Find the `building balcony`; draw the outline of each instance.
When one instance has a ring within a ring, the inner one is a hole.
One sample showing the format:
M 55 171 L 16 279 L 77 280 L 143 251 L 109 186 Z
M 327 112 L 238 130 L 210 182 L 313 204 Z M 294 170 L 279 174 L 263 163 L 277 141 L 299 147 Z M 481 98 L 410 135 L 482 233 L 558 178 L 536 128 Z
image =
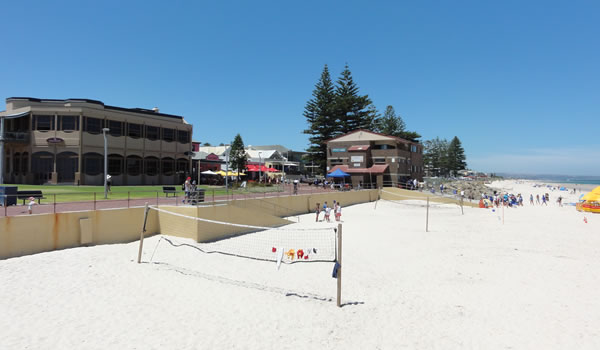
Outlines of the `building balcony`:
M 7 142 L 25 143 L 29 143 L 30 139 L 30 132 L 5 132 L 3 136 L 4 141 Z

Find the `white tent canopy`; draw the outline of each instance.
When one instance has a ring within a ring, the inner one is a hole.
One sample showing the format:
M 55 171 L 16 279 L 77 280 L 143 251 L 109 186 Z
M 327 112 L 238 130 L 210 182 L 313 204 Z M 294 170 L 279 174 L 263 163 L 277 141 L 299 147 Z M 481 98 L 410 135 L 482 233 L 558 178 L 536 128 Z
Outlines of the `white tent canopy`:
M 210 170 L 206 170 L 208 171 L 201 172 L 201 174 L 206 175 L 216 175 L 218 174 Z

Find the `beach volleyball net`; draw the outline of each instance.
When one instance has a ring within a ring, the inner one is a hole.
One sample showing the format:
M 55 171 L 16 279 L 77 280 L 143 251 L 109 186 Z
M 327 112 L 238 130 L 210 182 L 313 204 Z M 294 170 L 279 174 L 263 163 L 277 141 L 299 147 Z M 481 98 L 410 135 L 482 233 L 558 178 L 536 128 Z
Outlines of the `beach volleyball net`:
M 192 249 L 208 254 L 221 254 L 234 257 L 290 264 L 306 262 L 335 262 L 338 256 L 337 247 L 338 236 L 336 227 L 302 227 L 298 224 L 293 224 L 280 227 L 269 227 L 250 225 L 200 218 L 156 207 L 148 207 L 144 219 L 144 228 L 147 222 L 149 213 L 155 211 L 159 216 L 161 231 L 161 236 L 150 259 L 154 256 L 154 252 L 163 241 L 171 246 Z M 200 236 L 220 236 L 225 238 L 219 238 L 200 243 L 189 239 L 185 240 L 181 238 L 193 238 Z
M 434 196 L 420 195 L 422 196 L 415 195 L 413 196 L 405 194 L 400 194 L 384 190 L 380 192 L 386 195 L 387 198 L 381 198 L 381 200 L 399 205 L 400 206 L 417 207 L 443 209 L 456 209 L 456 206 L 461 207 L 460 201 L 453 198 Z

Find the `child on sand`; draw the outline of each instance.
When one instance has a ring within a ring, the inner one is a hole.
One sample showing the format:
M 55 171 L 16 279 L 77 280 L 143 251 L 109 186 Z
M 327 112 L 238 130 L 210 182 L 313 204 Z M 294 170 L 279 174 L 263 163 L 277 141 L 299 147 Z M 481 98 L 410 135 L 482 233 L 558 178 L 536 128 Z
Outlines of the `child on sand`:
M 325 210 L 325 215 L 324 220 L 328 222 L 330 222 L 330 215 L 331 209 L 330 207 L 326 207 Z
M 341 217 L 341 206 L 339 202 L 338 202 L 336 207 L 335 214 L 336 221 L 340 221 Z

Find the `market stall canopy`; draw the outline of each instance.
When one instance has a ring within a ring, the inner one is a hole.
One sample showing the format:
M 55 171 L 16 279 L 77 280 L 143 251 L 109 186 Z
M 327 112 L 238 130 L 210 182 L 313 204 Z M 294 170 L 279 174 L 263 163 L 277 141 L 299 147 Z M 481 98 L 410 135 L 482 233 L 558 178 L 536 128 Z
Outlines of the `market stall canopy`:
M 338 178 L 344 178 L 350 176 L 348 173 L 346 173 L 340 169 L 335 169 L 337 170 L 333 171 L 327 175 L 327 177 Z
M 268 171 L 266 166 L 262 165 L 256 165 L 248 164 L 247 166 L 247 170 L 250 172 L 260 172 L 258 171 L 266 172 Z
M 279 172 L 279 170 L 271 167 L 270 167 L 265 170 L 268 172 Z
M 206 170 L 208 171 L 201 172 L 201 174 L 206 175 L 218 175 L 217 173 L 210 170 Z

